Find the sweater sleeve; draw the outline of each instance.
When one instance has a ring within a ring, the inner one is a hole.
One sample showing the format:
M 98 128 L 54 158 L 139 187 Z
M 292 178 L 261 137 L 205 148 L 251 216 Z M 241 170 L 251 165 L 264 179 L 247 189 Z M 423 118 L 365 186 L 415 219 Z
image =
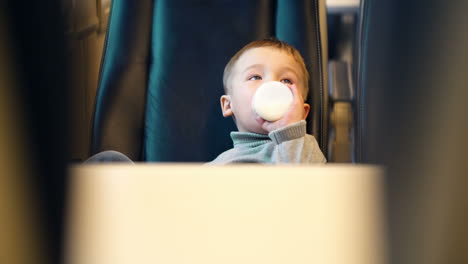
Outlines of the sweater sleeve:
M 283 163 L 325 163 L 326 159 L 321 151 L 315 138 L 311 135 L 306 134 L 306 122 L 303 120 L 301 121 L 279 129 L 270 132 L 268 136 L 271 138 L 275 145 L 272 156 L 273 162 L 278 164 Z

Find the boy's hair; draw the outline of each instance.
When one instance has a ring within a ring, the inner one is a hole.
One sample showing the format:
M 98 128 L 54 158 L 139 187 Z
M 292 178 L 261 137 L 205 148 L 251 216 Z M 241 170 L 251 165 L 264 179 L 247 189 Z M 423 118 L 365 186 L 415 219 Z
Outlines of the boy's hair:
M 236 63 L 242 55 L 244 53 L 249 50 L 253 48 L 266 47 L 273 47 L 286 52 L 292 56 L 296 61 L 300 65 L 304 79 L 303 78 L 304 86 L 304 98 L 306 100 L 309 89 L 309 79 L 310 77 L 303 58 L 297 49 L 285 42 L 274 38 L 268 38 L 266 39 L 258 40 L 251 42 L 246 45 L 235 54 L 230 60 L 225 67 L 223 77 L 223 82 L 225 93 L 227 94 L 229 89 L 228 84 L 229 79 L 232 73 L 233 68 Z

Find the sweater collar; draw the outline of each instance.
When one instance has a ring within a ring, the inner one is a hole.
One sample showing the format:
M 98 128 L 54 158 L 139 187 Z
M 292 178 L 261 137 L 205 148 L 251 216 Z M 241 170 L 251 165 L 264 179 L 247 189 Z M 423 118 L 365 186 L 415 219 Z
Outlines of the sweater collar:
M 271 142 L 271 139 L 267 136 L 269 135 L 260 134 L 248 132 L 231 132 L 230 135 L 233 142 L 234 147 L 244 146 L 247 147 L 255 147 Z

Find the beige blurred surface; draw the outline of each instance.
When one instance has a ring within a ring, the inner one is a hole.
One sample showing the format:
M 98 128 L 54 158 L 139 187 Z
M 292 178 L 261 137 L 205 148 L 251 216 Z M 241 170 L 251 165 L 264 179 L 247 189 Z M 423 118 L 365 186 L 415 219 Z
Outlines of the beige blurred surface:
M 382 193 L 383 171 L 377 167 L 341 165 L 308 167 L 243 166 L 210 167 L 193 164 L 177 165 L 161 164 L 157 165 L 98 165 L 76 166 L 71 168 L 71 185 L 67 235 L 67 263 L 73 264 L 112 263 L 354 263 L 385 263 L 386 258 Z

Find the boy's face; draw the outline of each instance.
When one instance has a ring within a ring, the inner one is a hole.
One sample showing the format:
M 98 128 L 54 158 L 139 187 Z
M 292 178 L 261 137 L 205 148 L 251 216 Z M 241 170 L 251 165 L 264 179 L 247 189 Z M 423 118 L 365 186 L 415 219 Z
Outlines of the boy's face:
M 282 50 L 272 47 L 260 47 L 251 49 L 244 52 L 234 66 L 229 81 L 228 94 L 221 97 L 221 104 L 224 117 L 233 116 L 240 132 L 252 132 L 260 134 L 268 134 L 268 131 L 263 124 L 265 121 L 258 116 L 252 108 L 251 104 L 252 98 L 258 87 L 265 82 L 274 81 L 278 81 L 283 83 L 290 87 L 294 85 L 296 86 L 303 104 L 302 94 L 304 90 L 303 77 L 300 65 L 296 61 L 293 56 Z M 297 114 L 303 115 L 301 112 Z M 309 112 L 307 107 L 306 112 Z

